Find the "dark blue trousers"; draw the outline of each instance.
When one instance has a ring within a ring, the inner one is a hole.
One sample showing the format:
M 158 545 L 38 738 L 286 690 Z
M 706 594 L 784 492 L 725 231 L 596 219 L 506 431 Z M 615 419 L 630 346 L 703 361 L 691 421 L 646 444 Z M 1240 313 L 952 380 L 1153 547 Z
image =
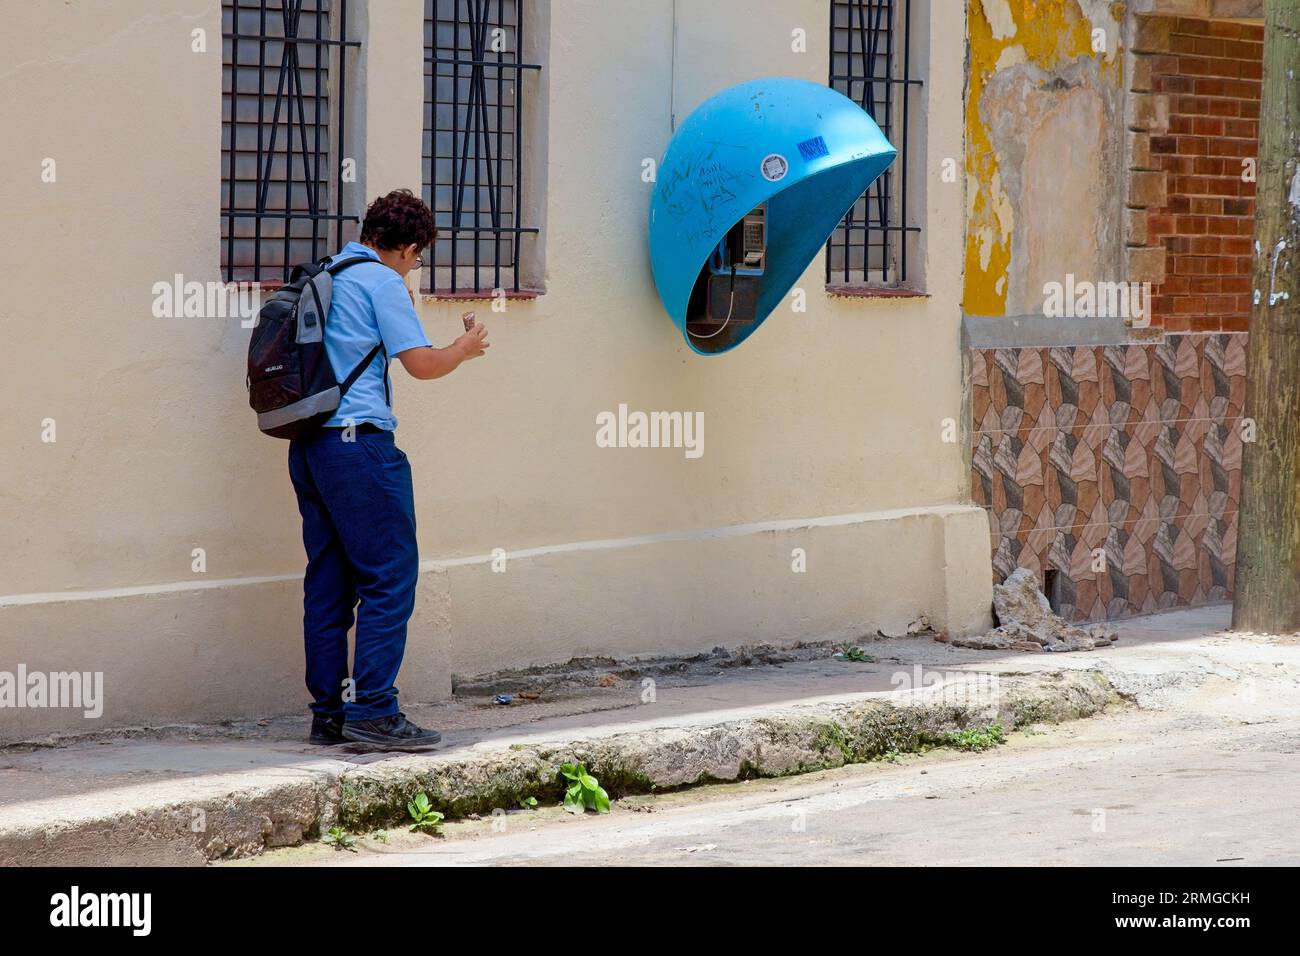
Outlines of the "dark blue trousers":
M 290 442 L 289 468 L 303 521 L 303 538 L 308 560 L 304 582 L 304 629 L 307 686 L 313 698 L 311 709 L 317 715 L 362 720 L 392 715 L 398 712 L 396 678 L 403 659 L 408 621 L 413 611 L 419 571 L 411 472 L 406 455 L 395 445 L 393 433 L 356 430 L 352 441 L 344 441 L 344 429 L 321 429 L 318 435 Z M 356 609 L 355 653 L 349 688 L 348 637 Z

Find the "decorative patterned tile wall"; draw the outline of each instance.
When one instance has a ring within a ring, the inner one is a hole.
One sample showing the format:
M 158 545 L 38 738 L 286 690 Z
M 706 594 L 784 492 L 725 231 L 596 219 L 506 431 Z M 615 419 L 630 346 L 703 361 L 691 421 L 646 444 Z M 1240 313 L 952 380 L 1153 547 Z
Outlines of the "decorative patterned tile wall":
M 1233 588 L 1242 444 L 1239 420 L 1245 389 L 1245 333 L 1170 335 L 1160 344 L 973 350 L 973 496 L 989 511 L 995 580 L 1000 581 L 1018 566 L 1042 573 L 1054 570 L 1053 597 L 1066 619 L 1093 621 L 1229 599 Z

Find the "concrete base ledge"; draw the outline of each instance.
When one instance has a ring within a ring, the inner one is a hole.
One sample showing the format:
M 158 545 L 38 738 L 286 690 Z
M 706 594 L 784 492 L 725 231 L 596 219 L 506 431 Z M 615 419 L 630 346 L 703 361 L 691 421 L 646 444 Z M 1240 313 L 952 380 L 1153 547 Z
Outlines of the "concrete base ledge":
M 514 806 L 524 796 L 558 803 L 562 790 L 556 778 L 561 763 L 582 761 L 613 797 L 749 777 L 778 777 L 868 761 L 888 753 L 913 751 L 940 740 L 945 732 L 1000 724 L 1008 731 L 1034 722 L 1056 722 L 1091 716 L 1122 700 L 1107 678 L 1093 671 L 1069 670 L 1010 676 L 977 675 L 914 691 L 835 697 L 644 724 L 613 725 L 598 736 L 524 738 L 515 743 L 487 742 L 431 755 L 404 755 L 361 766 L 329 758 L 284 768 L 167 781 L 116 800 L 111 793 L 96 795 L 95 801 L 39 801 L 0 810 L 0 865 L 202 864 L 208 861 L 248 856 L 315 837 L 334 824 L 356 833 L 403 822 L 408 799 L 423 790 L 449 818 Z
M 488 554 L 423 562 L 400 684 L 404 702 L 433 702 L 450 697 L 453 676 L 561 662 L 577 657 L 699 653 L 720 645 L 859 639 L 877 632 L 900 633 L 921 613 L 940 631 L 979 632 L 990 624 L 992 581 L 986 513 L 974 505 L 939 506 L 778 520 L 537 547 L 505 553 L 503 562 Z M 158 723 L 216 722 L 305 712 L 308 701 L 302 681 L 301 580 L 300 576 L 197 581 L 102 591 L 0 596 L 0 659 L 34 672 L 103 673 L 102 717 L 89 720 L 73 708 L 17 708 L 0 711 L 0 745 L 53 734 Z

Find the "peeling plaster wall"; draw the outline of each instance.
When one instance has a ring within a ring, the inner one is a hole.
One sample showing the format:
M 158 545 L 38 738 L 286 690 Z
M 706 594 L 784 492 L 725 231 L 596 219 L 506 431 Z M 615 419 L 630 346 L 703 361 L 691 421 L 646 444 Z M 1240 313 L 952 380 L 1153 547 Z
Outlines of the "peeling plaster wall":
M 968 199 L 965 261 L 964 312 L 978 317 L 1041 314 L 1044 282 L 1063 281 L 1066 273 L 1095 280 L 1118 279 L 1122 240 L 1122 60 L 1119 42 L 1124 5 L 1092 0 L 971 0 L 969 18 L 969 87 L 966 107 Z

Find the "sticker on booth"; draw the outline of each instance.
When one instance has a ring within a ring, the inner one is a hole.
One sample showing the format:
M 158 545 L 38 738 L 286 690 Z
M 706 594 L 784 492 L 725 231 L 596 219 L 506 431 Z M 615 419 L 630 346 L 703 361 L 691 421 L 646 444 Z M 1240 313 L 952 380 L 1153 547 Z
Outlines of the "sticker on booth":
M 830 155 L 830 152 L 825 140 L 822 136 L 817 136 L 799 143 L 797 146 L 801 156 L 806 161 L 810 161 L 817 158 Z
M 761 163 L 761 172 L 765 179 L 772 182 L 781 181 L 786 175 L 789 168 L 789 163 L 782 154 L 773 153 L 766 156 Z

